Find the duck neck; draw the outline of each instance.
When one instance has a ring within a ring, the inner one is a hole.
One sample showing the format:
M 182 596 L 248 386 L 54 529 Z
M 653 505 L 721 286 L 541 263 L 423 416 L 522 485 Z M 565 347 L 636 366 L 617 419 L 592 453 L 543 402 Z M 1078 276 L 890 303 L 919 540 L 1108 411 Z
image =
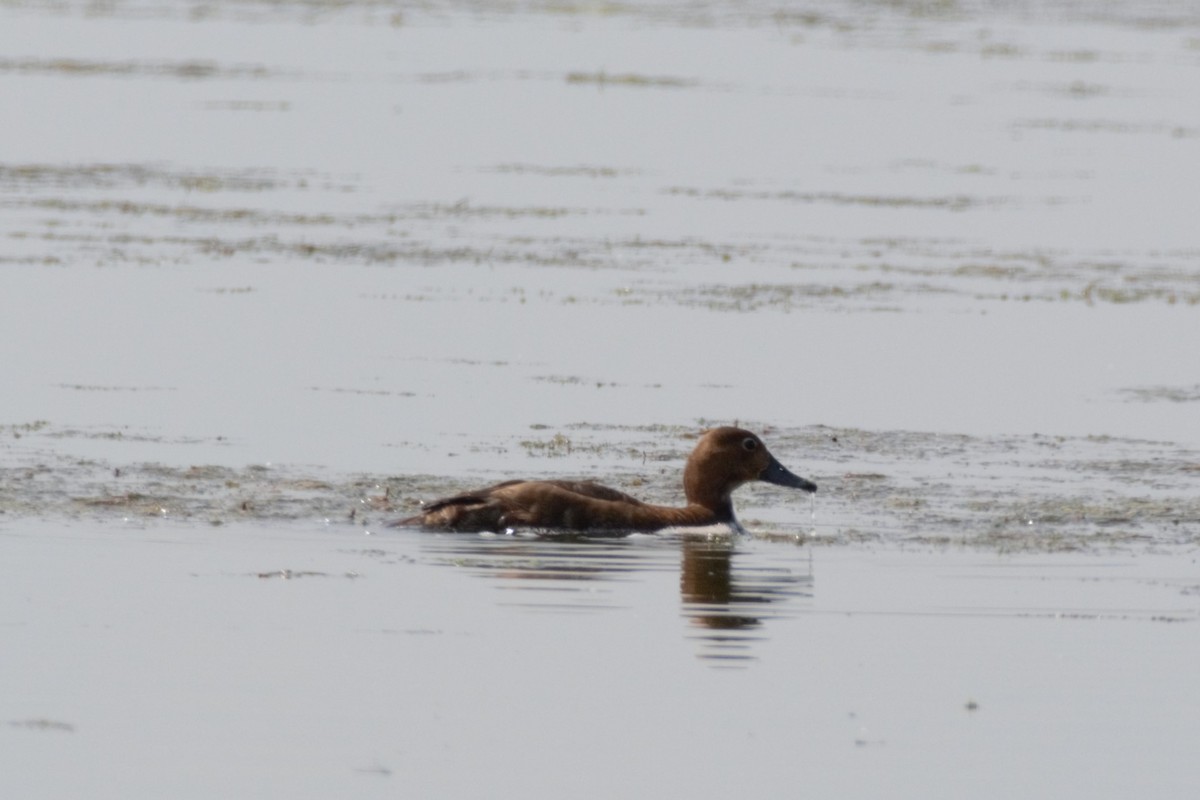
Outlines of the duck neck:
M 684 490 L 689 509 L 696 508 L 705 510 L 710 517 L 711 521 L 727 523 L 735 519 L 731 497 L 731 493 L 743 481 L 732 481 L 730 475 L 719 471 L 706 470 L 704 465 L 694 454 L 686 465 L 684 473 Z
M 689 498 L 688 505 L 682 508 L 668 507 L 657 507 L 657 513 L 662 517 L 668 519 L 671 525 L 678 526 L 704 526 L 716 523 L 729 523 L 735 519 L 731 502 L 727 499 L 722 503 L 712 505 L 694 502 Z

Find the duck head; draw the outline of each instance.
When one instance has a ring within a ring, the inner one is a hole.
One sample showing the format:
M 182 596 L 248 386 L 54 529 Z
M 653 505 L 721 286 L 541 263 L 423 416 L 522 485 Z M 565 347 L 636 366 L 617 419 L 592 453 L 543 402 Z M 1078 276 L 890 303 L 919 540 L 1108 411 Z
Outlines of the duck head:
M 818 491 L 815 484 L 789 471 L 769 452 L 758 436 L 751 432 L 733 427 L 720 427 L 705 432 L 688 460 L 684 473 L 684 487 L 688 503 L 702 505 L 716 512 L 719 518 L 732 519 L 731 493 L 745 483 L 758 480 L 811 492 Z

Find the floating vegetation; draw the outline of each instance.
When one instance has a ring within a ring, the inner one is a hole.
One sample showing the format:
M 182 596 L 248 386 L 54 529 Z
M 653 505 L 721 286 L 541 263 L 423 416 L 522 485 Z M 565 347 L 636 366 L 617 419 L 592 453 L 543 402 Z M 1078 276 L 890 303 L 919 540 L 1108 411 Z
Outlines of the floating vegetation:
M 254 287 L 216 287 L 212 288 L 201 288 L 196 291 L 220 295 L 239 295 L 248 294 L 256 291 Z
M 71 77 L 115 76 L 158 77 L 192 80 L 219 79 L 260 79 L 272 77 L 273 73 L 263 65 L 223 65 L 215 62 L 198 60 L 186 61 L 106 61 L 66 58 L 40 59 L 36 58 L 18 59 L 0 57 L 0 72 L 49 74 Z
M 272 169 L 216 170 L 195 171 L 154 164 L 121 163 L 59 164 L 0 162 L 0 188 L 34 190 L 49 188 L 69 188 L 74 189 L 97 188 L 106 189 L 157 186 L 188 191 L 214 192 L 223 191 L 256 192 L 275 190 L 301 191 L 314 186 L 349 188 L 348 184 L 309 172 L 282 174 Z
M 549 456 L 570 455 L 572 451 L 572 444 L 570 438 L 561 433 L 557 433 L 552 438 L 543 440 L 523 440 L 519 443 L 529 455 Z
M 84 384 L 63 384 L 57 384 L 58 388 L 68 389 L 76 391 L 97 392 L 170 392 L 176 391 L 176 387 L 144 386 L 146 387 L 130 386 L 94 385 Z
M 985 437 L 906 431 L 877 431 L 819 426 L 780 429 L 749 421 L 723 420 L 765 431 L 777 456 L 819 483 L 813 527 L 806 502 L 799 505 L 770 485 L 753 483 L 738 489 L 738 509 L 759 535 L 815 544 L 877 542 L 970 546 L 1007 551 L 1087 550 L 1138 547 L 1200 546 L 1200 499 L 1195 492 L 1200 453 L 1173 444 L 1108 437 L 1001 436 Z M 465 445 L 474 452 L 496 453 L 494 473 L 470 477 L 349 475 L 278 466 L 251 465 L 241 468 L 81 460 L 43 450 L 34 458 L 5 458 L 0 467 L 0 514 L 41 517 L 198 520 L 213 524 L 237 520 L 337 520 L 367 526 L 408 513 L 422 502 L 513 476 L 512 450 L 555 462 L 541 476 L 597 480 L 651 503 L 682 503 L 681 470 L 698 432 L 716 422 L 700 420 L 691 426 L 532 425 L 533 435 Z M 23 426 L 27 438 L 79 435 L 44 423 Z M 21 440 L 22 453 L 30 453 L 30 442 Z
M 500 164 L 493 167 L 480 169 L 484 172 L 488 172 L 550 176 L 601 178 L 614 178 L 639 174 L 641 170 L 582 165 L 550 167 L 528 164 L 514 163 L 510 164 Z
M 1200 384 L 1189 386 L 1165 386 L 1137 387 L 1124 389 L 1121 393 L 1128 400 L 1140 402 L 1168 402 L 1177 403 L 1200 402 Z
M 573 214 L 580 215 L 590 213 L 583 209 L 554 208 L 544 207 L 522 207 L 486 206 L 473 205 L 467 198 L 452 204 L 420 204 L 412 207 L 409 213 L 415 217 L 441 218 L 446 217 L 492 217 L 512 219 L 530 217 L 555 218 Z
M 590 84 L 602 87 L 615 86 L 647 88 L 690 88 L 698 85 L 698 80 L 665 76 L 648 76 L 628 73 L 618 74 L 611 74 L 602 71 L 595 73 L 573 72 L 567 74 L 566 82 L 570 84 Z
M 855 205 L 885 208 L 915 208 L 960 211 L 983 206 L 995 206 L 1010 202 L 1010 198 L 998 197 L 982 198 L 960 195 L 925 197 L 909 196 L 861 195 L 832 192 L 803 192 L 790 190 L 764 191 L 733 189 L 716 189 L 702 190 L 697 188 L 676 186 L 664 190 L 667 194 L 728 201 L 763 200 L 804 203 L 828 203 L 838 205 Z
M 28 423 L 24 423 L 0 425 L 0 434 L 6 434 L 16 438 L 41 431 L 51 425 L 50 422 L 45 420 L 38 420 Z
M 718 284 L 698 286 L 680 291 L 664 292 L 659 301 L 667 300 L 669 296 L 676 303 L 719 311 L 750 312 L 766 308 L 789 310 L 813 307 L 841 301 L 869 301 L 866 307 L 875 310 L 900 310 L 893 305 L 900 288 L 891 283 L 875 281 L 855 285 L 835 286 L 817 283 L 761 284 L 756 283 L 740 285 Z M 926 285 L 920 290 L 929 294 L 939 293 L 937 288 Z
M 29 730 L 71 733 L 75 731 L 75 726 L 69 723 L 42 718 L 34 718 L 36 719 L 10 720 L 7 724 L 11 727 Z
M 270 2 L 210 2 L 181 3 L 164 0 L 5 0 L 5 7 L 60 15 L 73 14 L 90 18 L 178 19 L 197 24 L 223 20 L 254 22 L 292 20 L 310 24 L 315 20 L 347 20 L 399 29 L 459 15 L 494 21 L 498 18 L 542 15 L 552 19 L 591 18 L 626 18 L 652 24 L 708 29 L 719 26 L 754 27 L 796 31 L 827 30 L 854 40 L 887 34 L 906 42 L 914 26 L 1004 20 L 1025 21 L 1031 18 L 1057 23 L 1072 22 L 1103 23 L 1141 28 L 1192 31 L 1198 22 L 1195 7 L 1186 2 L 1123 3 L 1029 2 L 1018 0 L 997 5 L 979 0 L 892 0 L 848 3 L 835 0 L 812 0 L 801 8 L 786 8 L 770 3 L 747 3 L 728 0 L 627 2 L 623 0 L 538 0 L 516 3 L 505 0 L 430 0 L 417 4 L 399 4 L 374 0 L 274 0 Z M 1093 49 L 1052 50 L 1051 55 L 1057 60 L 1085 63 L 1113 57 Z M 961 25 L 974 35 L 975 26 Z
M 138 217 L 145 216 L 167 217 L 188 222 L 233 222 L 266 225 L 280 224 L 302 226 L 352 225 L 354 220 L 339 217 L 329 214 L 300 214 L 264 211 L 250 208 L 214 208 L 192 205 L 176 205 L 125 200 L 69 200 L 62 198 L 33 199 L 26 204 L 33 208 L 63 212 L 85 212 L 95 214 L 118 214 Z
M 1165 135 L 1174 138 L 1192 138 L 1200 136 L 1200 128 L 1179 124 L 1173 124 L 1164 122 L 1140 123 L 1107 119 L 1064 119 L 1041 118 L 1020 120 L 1013 123 L 1013 129 L 1040 130 L 1074 133 L 1098 133 L 1152 135 Z
M 1035 249 L 1006 251 L 949 240 L 807 238 L 798 240 L 754 238 L 733 239 L 565 236 L 553 226 L 560 221 L 596 215 L 639 215 L 642 211 L 452 203 L 418 203 L 374 213 L 286 212 L 239 203 L 155 202 L 132 198 L 46 197 L 17 193 L 6 208 L 28 208 L 46 215 L 41 228 L 10 231 L 10 241 L 37 243 L 37 253 L 9 252 L 0 262 L 17 265 L 128 264 L 165 265 L 244 256 L 343 263 L 537 267 L 636 270 L 641 277 L 590 291 L 564 282 L 539 280 L 537 290 L 513 299 L 528 301 L 687 305 L 735 313 L 767 308 L 783 311 L 824 306 L 847 310 L 921 311 L 924 299 L 957 297 L 966 301 L 1200 305 L 1200 279 L 1193 251 L 1069 253 Z M 164 182 L 184 191 L 261 190 L 274 180 L 291 181 L 295 178 L 246 174 L 203 177 L 121 167 L 110 169 L 0 169 L 0 185 L 22 181 L 81 182 L 104 188 L 113 183 Z M 516 236 L 490 227 L 491 222 L 514 219 L 545 221 L 546 230 Z M 450 297 L 444 286 L 433 293 L 410 289 L 379 298 L 410 302 Z M 953 208 L 952 202 L 895 199 L 896 207 Z M 252 291 L 246 286 L 200 290 L 232 294 Z M 152 223 L 157 219 L 181 223 L 169 230 Z M 514 271 L 512 281 L 520 287 L 529 279 Z M 477 292 L 473 301 L 493 300 L 488 292 Z M 730 194 L 716 193 L 727 202 L 739 202 Z M 667 190 L 698 196 L 699 190 Z
M 613 388 L 621 386 L 615 382 L 589 379 L 574 375 L 540 375 L 536 376 L 532 376 L 531 380 L 547 383 L 563 385 L 584 386 L 590 386 L 596 388 Z
M 560 204 L 504 204 L 465 197 L 450 201 L 420 201 L 366 210 L 347 210 L 344 195 L 368 189 L 358 176 L 334 176 L 313 171 L 187 169 L 150 163 L 70 164 L 0 163 L 0 188 L 9 190 L 0 212 L 23 212 L 9 228 L 9 242 L 26 243 L 25 252 L 9 247 L 0 263 L 25 266 L 122 265 L 174 266 L 239 258 L 386 265 L 599 269 L 636 271 L 640 277 L 593 289 L 538 278 L 536 291 L 499 299 L 494 292 L 467 292 L 441 286 L 376 295 L 399 303 L 444 300 L 683 305 L 733 313 L 827 307 L 853 311 L 920 311 L 929 301 L 1058 302 L 1091 304 L 1200 304 L 1200 282 L 1195 251 L 1074 252 L 1037 249 L 1007 251 L 952 239 L 818 236 L 663 237 L 625 232 L 589 234 L 576 221 L 596 216 L 640 218 L 650 213 L 644 208 L 592 208 Z M 799 190 L 746 183 L 714 187 L 668 186 L 656 191 L 685 201 L 822 203 L 894 210 L 911 209 L 963 213 L 1010 202 L 1009 197 L 956 194 L 917 196 Z M 536 165 L 517 162 L 480 169 L 550 179 L 569 177 L 615 180 L 638 171 L 599 165 Z M 978 174 L 995 170 L 976 164 L 952 166 L 919 159 L 891 163 L 891 168 Z M 282 210 L 253 199 L 304 191 L 305 205 Z M 530 221 L 518 234 L 496 224 L 516 220 Z M 231 294 L 250 291 L 248 287 L 200 290 Z M 513 285 L 528 286 L 528 276 L 513 271 Z
M 265 572 L 254 573 L 253 576 L 262 579 L 270 579 L 291 580 L 310 577 L 334 577 L 329 573 L 320 571 L 306 570 L 278 569 Z M 355 579 L 361 577 L 361 574 L 356 572 L 345 572 L 340 577 Z
M 342 387 L 324 387 L 312 386 L 307 389 L 316 392 L 324 392 L 340 394 L 349 394 L 365 396 L 386 397 L 415 397 L 417 393 L 410 391 L 399 391 L 376 389 L 346 388 Z

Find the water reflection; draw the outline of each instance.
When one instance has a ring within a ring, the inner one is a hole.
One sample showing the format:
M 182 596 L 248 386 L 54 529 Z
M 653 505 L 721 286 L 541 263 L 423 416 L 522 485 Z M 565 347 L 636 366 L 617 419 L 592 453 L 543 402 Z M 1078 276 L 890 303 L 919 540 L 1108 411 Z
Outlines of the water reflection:
M 456 534 L 428 538 L 422 549 L 439 563 L 466 570 L 477 576 L 494 580 L 498 589 L 515 592 L 513 599 L 500 601 L 500 605 L 524 608 L 531 611 L 582 612 L 629 607 L 622 599 L 618 584 L 634 579 L 639 574 L 672 572 L 675 568 L 674 547 L 670 544 L 663 545 L 652 537 L 611 538 L 482 536 Z
M 632 584 L 671 580 L 677 571 L 682 617 L 686 622 L 685 635 L 697 644 L 697 656 L 721 667 L 743 666 L 756 658 L 759 645 L 768 639 L 765 622 L 799 612 L 799 600 L 813 596 L 811 563 L 802 559 L 801 551 L 778 548 L 752 549 L 725 539 L 637 536 L 615 539 L 540 537 L 521 538 L 456 535 L 425 538 L 420 549 L 437 564 L 452 566 L 493 582 L 498 589 L 513 594 L 498 604 L 539 613 L 590 613 L 637 608 L 646 595 L 629 590 Z
M 785 613 L 795 598 L 812 596 L 812 569 L 802 574 L 784 566 L 773 566 L 753 558 L 754 554 L 736 552 L 732 543 L 718 540 L 683 540 L 680 580 L 683 614 L 693 627 L 692 638 L 699 643 L 699 656 L 729 666 L 736 666 L 754 658 L 754 645 L 766 638 L 761 630 L 763 621 Z

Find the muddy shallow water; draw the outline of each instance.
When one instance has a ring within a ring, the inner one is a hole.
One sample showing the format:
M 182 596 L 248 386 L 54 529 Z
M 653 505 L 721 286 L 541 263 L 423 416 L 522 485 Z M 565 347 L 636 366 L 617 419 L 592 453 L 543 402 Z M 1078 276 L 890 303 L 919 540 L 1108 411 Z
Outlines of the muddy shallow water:
M 1194 220 L 1200 173 L 1200 19 L 1190 3 L 808 3 L 465 3 L 13 2 L 0 5 L 0 367 L 0 624 L 13 655 L 0 661 L 0 788 L 6 796 L 259 795 L 591 796 L 812 791 L 823 796 L 1181 796 L 1199 781 L 1200 696 L 1194 688 L 1200 589 L 1200 240 Z M 742 488 L 735 498 L 752 540 L 669 535 L 602 542 L 558 537 L 442 537 L 382 528 L 424 500 L 510 476 L 588 476 L 657 502 L 678 502 L 680 466 L 705 425 L 738 423 L 759 431 L 781 462 L 821 485 L 814 501 L 771 486 Z

